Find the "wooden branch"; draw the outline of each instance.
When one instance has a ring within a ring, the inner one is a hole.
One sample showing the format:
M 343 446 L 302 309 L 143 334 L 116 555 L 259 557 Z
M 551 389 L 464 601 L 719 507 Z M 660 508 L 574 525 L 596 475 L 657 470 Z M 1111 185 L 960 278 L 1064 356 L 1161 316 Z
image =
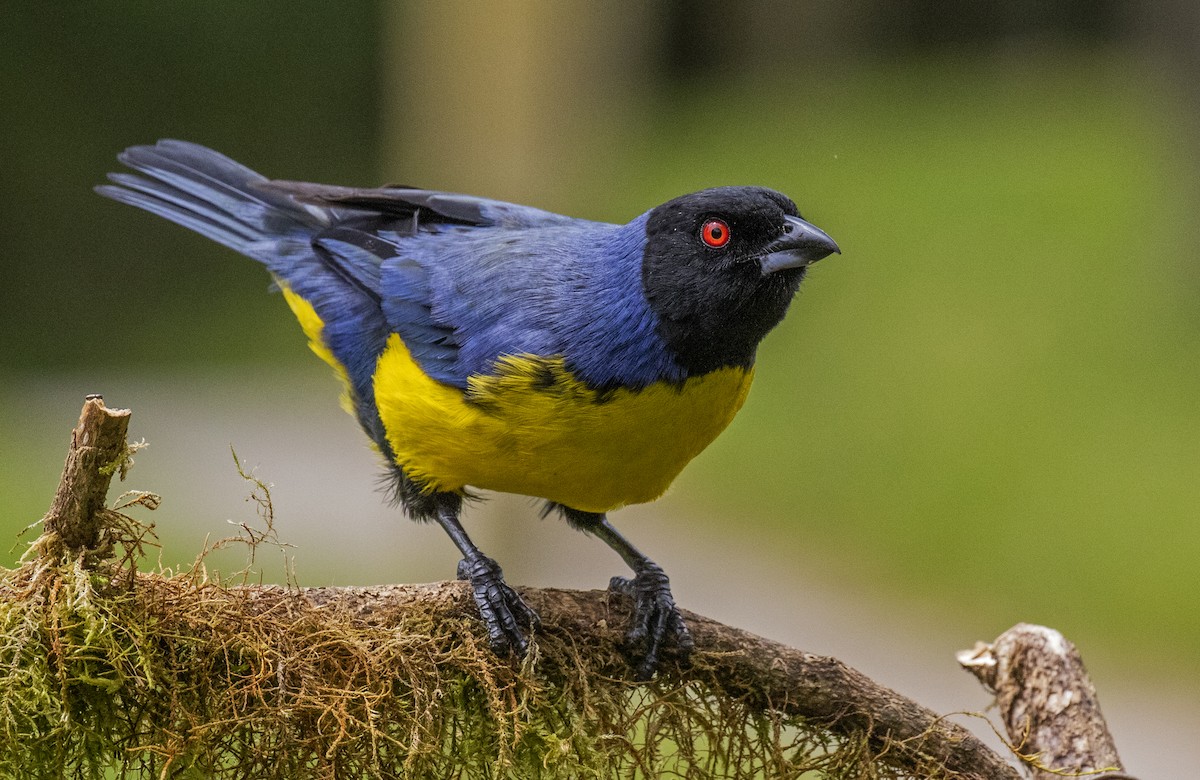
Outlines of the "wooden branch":
M 963 728 L 874 681 L 833 658 L 803 652 L 685 611 L 696 647 L 691 666 L 666 670 L 672 680 L 697 682 L 718 694 L 745 700 L 755 706 L 806 719 L 835 735 L 854 740 L 865 736 L 886 763 L 918 776 L 927 772 L 977 780 L 1017 780 L 1017 770 Z M 59 487 L 45 522 L 48 537 L 75 553 L 94 551 L 102 558 L 106 553 L 96 549 L 113 514 L 105 509 L 106 493 L 113 474 L 127 466 L 128 450 L 125 439 L 130 412 L 107 409 L 98 395 L 87 398 L 68 453 Z M 423 585 L 300 589 L 269 586 L 241 586 L 244 604 L 295 616 L 336 609 L 364 622 L 386 625 L 409 608 L 436 621 L 477 617 L 477 610 L 466 583 L 452 582 Z M 617 651 L 631 614 L 630 598 L 608 592 L 524 588 L 521 593 L 542 616 L 542 635 L 568 638 L 576 647 L 595 648 L 597 658 L 621 658 Z M 598 668 L 596 674 L 612 678 L 630 675 L 622 662 L 617 668 Z
M 85 401 L 77 426 L 74 430 L 58 488 L 50 508 L 44 519 L 45 530 L 54 535 L 72 552 L 94 549 L 99 544 L 107 493 L 113 474 L 124 469 L 126 453 L 126 437 L 130 414 L 130 410 L 108 409 L 99 395 L 89 395 Z
M 889 746 L 888 761 L 902 769 L 919 770 L 938 763 L 958 777 L 992 780 L 1014 780 L 1020 777 L 1015 768 L 963 728 L 865 676 L 834 658 L 804 652 L 684 610 L 696 647 L 693 667 L 676 673 L 680 679 L 695 680 L 734 697 L 747 697 L 758 706 L 773 708 L 820 724 L 836 735 L 851 737 L 865 732 L 875 747 Z M 543 630 L 569 634 L 579 646 L 615 646 L 620 642 L 632 608 L 628 598 L 605 591 L 519 588 L 522 595 L 543 619 Z M 459 581 L 434 584 L 302 589 L 303 597 L 315 607 L 346 610 L 364 618 L 419 604 L 424 612 L 434 605 L 447 618 L 477 615 L 468 587 Z M 277 588 L 255 589 L 259 598 L 285 592 Z
M 994 693 L 1010 740 L 1022 756 L 1033 768 L 1033 780 L 1056 780 L 1066 774 L 1088 778 L 1109 777 L 1127 777 L 1099 706 L 1095 691 L 1077 649 L 1057 631 L 1041 626 L 1019 623 L 1001 635 L 992 644 L 978 643 L 975 649 L 958 653 L 960 663 Z

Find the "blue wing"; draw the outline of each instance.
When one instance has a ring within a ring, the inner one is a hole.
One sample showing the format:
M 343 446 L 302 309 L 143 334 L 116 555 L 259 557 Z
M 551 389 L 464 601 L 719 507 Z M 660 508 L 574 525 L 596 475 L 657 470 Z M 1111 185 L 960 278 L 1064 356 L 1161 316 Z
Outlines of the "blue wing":
M 376 300 L 390 332 L 398 333 L 421 368 L 437 381 L 466 390 L 471 375 L 490 373 L 503 355 L 563 356 L 576 375 L 592 386 L 644 386 L 659 380 L 682 381 L 683 374 L 656 334 L 656 322 L 642 292 L 641 267 L 645 238 L 644 217 L 621 226 L 572 218 L 524 206 L 469 196 L 409 188 L 357 189 L 288 182 L 270 182 L 267 186 L 319 207 L 341 209 L 336 224 L 315 234 L 313 244 L 328 266 Z
M 374 298 L 391 332 L 398 333 L 421 368 L 437 381 L 466 390 L 470 374 L 488 371 L 501 354 L 557 354 L 562 347 L 548 326 L 557 298 L 549 273 L 554 263 L 579 253 L 558 251 L 557 258 L 545 258 L 547 248 L 559 246 L 562 239 L 603 225 L 520 205 L 459 194 L 403 187 L 361 189 L 296 182 L 269 182 L 264 186 L 316 207 L 337 209 L 337 223 L 314 234 L 312 244 L 325 263 L 348 282 Z M 539 324 L 528 315 L 538 310 L 546 313 Z
M 510 241 L 497 236 L 497 229 L 457 226 L 435 230 L 423 224 L 416 236 L 370 220 L 362 223 L 345 222 L 316 234 L 312 244 L 328 265 L 374 299 L 389 331 L 399 335 L 424 372 L 440 382 L 466 390 L 470 374 L 488 372 L 501 354 L 555 354 L 562 351 L 548 323 L 555 317 L 548 310 L 557 309 L 555 289 L 528 272 L 520 238 Z M 543 317 L 530 316 L 539 310 L 547 313 Z

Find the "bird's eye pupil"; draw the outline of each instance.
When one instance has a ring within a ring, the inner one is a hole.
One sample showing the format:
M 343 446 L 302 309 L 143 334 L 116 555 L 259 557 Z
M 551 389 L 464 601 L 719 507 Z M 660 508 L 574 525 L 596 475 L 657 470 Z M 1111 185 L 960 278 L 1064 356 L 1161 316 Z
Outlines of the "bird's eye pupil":
M 701 231 L 701 238 L 704 243 L 710 247 L 716 248 L 720 248 L 726 245 L 730 238 L 730 232 L 728 226 L 724 221 L 717 219 L 710 219 L 703 224 Z

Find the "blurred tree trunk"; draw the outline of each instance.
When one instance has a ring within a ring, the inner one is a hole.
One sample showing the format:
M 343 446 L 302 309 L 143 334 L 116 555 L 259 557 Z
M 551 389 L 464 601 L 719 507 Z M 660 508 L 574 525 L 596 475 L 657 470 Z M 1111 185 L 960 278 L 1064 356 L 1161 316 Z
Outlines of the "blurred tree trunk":
M 1182 98 L 1183 111 L 1175 112 L 1177 142 L 1176 147 L 1181 158 L 1180 163 L 1175 169 L 1175 184 L 1183 189 L 1187 197 L 1187 202 L 1174 226 L 1195 251 L 1200 246 L 1200 229 L 1189 214 L 1200 199 L 1200 177 L 1195 174 L 1200 165 L 1200 156 L 1196 151 L 1195 139 L 1200 130 L 1200 4 L 1192 0 L 1165 0 L 1161 2 L 1142 2 L 1136 4 L 1143 46 L 1165 73 L 1165 78 Z M 1187 263 L 1182 270 L 1193 282 L 1191 290 L 1200 285 L 1200 274 L 1195 263 Z
M 385 3 L 382 10 L 382 78 L 383 168 L 390 176 L 406 183 L 463 191 L 563 210 L 580 201 L 577 188 L 582 182 L 586 191 L 598 170 L 602 177 L 605 151 L 620 143 L 623 131 L 641 112 L 643 95 L 649 84 L 650 10 L 634 3 L 616 7 L 573 0 L 553 3 L 523 0 L 500 4 L 451 0 L 447 2 L 414 4 Z

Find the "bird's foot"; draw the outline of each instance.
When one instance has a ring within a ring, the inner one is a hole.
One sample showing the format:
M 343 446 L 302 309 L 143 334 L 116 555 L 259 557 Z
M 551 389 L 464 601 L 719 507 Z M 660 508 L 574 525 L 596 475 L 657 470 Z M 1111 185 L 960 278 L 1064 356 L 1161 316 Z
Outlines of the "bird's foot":
M 525 629 L 534 630 L 541 624 L 538 616 L 504 580 L 501 568 L 492 558 L 482 555 L 460 560 L 457 570 L 458 579 L 469 581 L 474 598 L 487 631 L 490 645 L 495 653 L 502 657 L 512 656 L 523 658 L 528 650 L 528 638 Z
M 651 678 L 659 665 L 660 653 L 668 640 L 673 640 L 678 658 L 685 663 L 694 646 L 690 633 L 674 601 L 667 576 L 658 564 L 648 563 L 635 573 L 634 578 L 614 577 L 610 582 L 610 590 L 628 595 L 634 600 L 632 626 L 625 636 L 624 648 L 634 661 L 636 680 L 645 681 Z

